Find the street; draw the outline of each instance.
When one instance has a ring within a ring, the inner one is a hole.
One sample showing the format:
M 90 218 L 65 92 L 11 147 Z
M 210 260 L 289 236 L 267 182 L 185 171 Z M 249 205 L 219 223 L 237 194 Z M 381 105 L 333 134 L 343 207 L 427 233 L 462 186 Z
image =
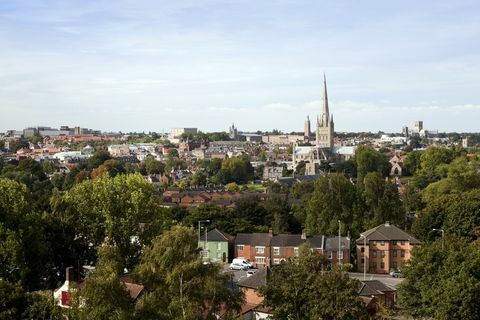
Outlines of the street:
M 397 289 L 398 285 L 405 279 L 401 278 L 394 278 L 390 275 L 370 274 L 367 273 L 365 279 L 368 280 L 378 280 L 382 282 L 384 284 L 395 289 Z M 360 280 L 364 280 L 364 274 L 362 273 L 356 273 L 350 272 L 349 275 L 353 278 Z

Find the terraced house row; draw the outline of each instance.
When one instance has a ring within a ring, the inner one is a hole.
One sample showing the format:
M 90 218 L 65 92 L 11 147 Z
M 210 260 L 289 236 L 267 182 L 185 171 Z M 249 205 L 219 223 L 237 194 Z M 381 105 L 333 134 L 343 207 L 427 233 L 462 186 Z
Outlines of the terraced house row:
M 217 229 L 210 230 L 206 235 L 202 234 L 199 244 L 203 254 L 204 259 L 216 262 L 228 263 L 234 258 L 244 258 L 249 260 L 257 267 L 261 268 L 276 265 L 289 258 L 299 255 L 300 246 L 307 242 L 311 248 L 322 254 L 330 260 L 333 266 L 339 263 L 355 263 L 358 271 L 385 274 L 393 270 L 400 270 L 405 262 L 410 259 L 414 247 L 420 245 L 420 241 L 399 228 L 387 222 L 362 233 L 356 242 L 357 260 L 352 262 L 350 237 L 329 237 L 321 235 L 308 236 L 305 232 L 301 234 L 282 234 L 274 235 L 271 231 L 267 233 L 240 233 L 235 236 L 230 235 Z
M 350 239 L 346 237 L 306 236 L 306 233 L 298 234 L 285 234 L 273 235 L 272 231 L 265 233 L 239 233 L 234 237 L 217 229 L 213 229 L 207 233 L 206 238 L 203 234 L 198 246 L 204 249 L 203 253 L 203 257 L 211 261 L 227 263 L 234 258 L 242 258 L 249 259 L 256 267 L 261 268 L 278 264 L 287 259 L 299 255 L 300 246 L 305 243 L 308 243 L 312 249 L 325 255 L 333 264 L 337 264 L 338 260 L 342 263 L 350 263 Z

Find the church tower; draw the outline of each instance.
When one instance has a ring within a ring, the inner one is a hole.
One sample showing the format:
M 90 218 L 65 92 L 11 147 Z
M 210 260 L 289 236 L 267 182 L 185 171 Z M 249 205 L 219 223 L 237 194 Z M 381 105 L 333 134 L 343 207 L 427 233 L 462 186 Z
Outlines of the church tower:
M 311 131 L 311 124 L 309 118 L 309 116 L 307 116 L 307 118 L 304 124 L 304 136 L 307 140 L 308 141 L 310 137 Z
M 326 78 L 324 73 L 323 95 L 322 106 L 322 110 L 320 115 L 317 119 L 316 138 L 316 145 L 323 148 L 327 148 L 332 149 L 334 145 L 333 141 L 334 135 L 334 128 L 333 115 L 330 116 L 329 111 Z

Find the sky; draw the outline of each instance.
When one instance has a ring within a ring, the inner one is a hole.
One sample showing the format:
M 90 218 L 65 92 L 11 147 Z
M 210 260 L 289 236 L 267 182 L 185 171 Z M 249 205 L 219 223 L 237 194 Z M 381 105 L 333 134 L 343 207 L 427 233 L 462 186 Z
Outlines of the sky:
M 423 120 L 425 129 L 444 131 L 480 132 L 480 2 L 476 0 L 425 0 L 421 1 L 325 0 L 308 1 L 296 0 L 259 1 L 197 0 L 0 0 L 0 131 L 42 125 L 57 127 L 61 125 L 78 126 L 109 131 L 168 131 L 174 127 L 196 127 L 203 131 L 227 131 L 232 122 L 241 131 L 271 130 L 302 131 L 305 118 L 315 119 L 321 108 L 323 73 L 327 76 L 330 111 L 334 116 L 336 131 L 371 131 L 400 132 L 403 125 L 411 127 L 415 120 Z

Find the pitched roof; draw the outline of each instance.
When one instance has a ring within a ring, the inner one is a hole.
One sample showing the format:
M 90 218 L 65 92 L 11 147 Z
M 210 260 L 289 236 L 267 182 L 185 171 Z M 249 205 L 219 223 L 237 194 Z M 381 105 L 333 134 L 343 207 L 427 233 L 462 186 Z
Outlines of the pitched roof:
M 212 230 L 211 230 L 207 233 L 207 237 L 208 241 L 229 241 L 234 239 L 234 237 L 227 233 L 219 230 L 216 228 Z
M 267 278 L 271 275 L 271 271 L 269 267 L 265 267 L 265 268 L 258 271 L 256 273 L 249 277 L 247 277 L 239 282 L 238 285 L 239 287 L 243 287 L 255 289 L 265 286 L 267 283 Z
M 334 237 L 330 237 L 326 238 L 325 250 L 330 251 L 338 251 L 339 249 L 339 238 L 340 237 L 336 236 Z M 340 241 L 341 249 L 350 249 L 350 239 L 347 237 L 341 237 Z
M 238 233 L 235 242 L 237 244 L 245 244 L 255 246 L 269 246 L 271 241 L 272 237 L 269 233 Z
M 357 244 L 362 244 L 364 240 L 363 241 L 363 236 L 365 236 L 368 242 L 369 241 L 373 240 L 378 241 L 389 241 L 391 240 L 408 241 L 412 244 L 420 244 L 421 242 L 417 239 L 399 228 L 395 226 L 388 223 L 386 223 L 373 228 L 368 230 L 362 233 L 360 238 L 357 240 Z
M 361 281 L 358 291 L 359 295 L 362 296 L 382 295 L 386 292 L 395 292 L 396 290 L 387 286 L 378 280 L 363 280 L 365 281 Z
M 270 244 L 271 246 L 280 247 L 298 247 L 306 241 L 300 237 L 302 236 L 298 234 L 278 234 L 280 235 L 273 236 Z

